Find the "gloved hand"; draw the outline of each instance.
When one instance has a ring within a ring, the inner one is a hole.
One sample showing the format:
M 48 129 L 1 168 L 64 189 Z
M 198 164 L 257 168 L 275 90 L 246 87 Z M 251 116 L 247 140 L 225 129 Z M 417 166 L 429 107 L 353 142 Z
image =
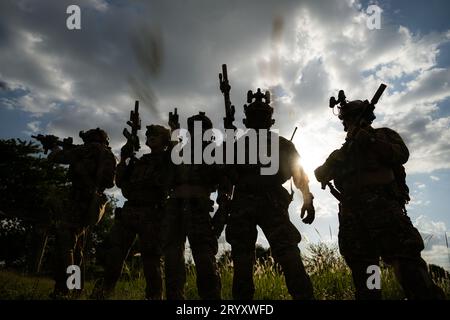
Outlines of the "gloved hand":
M 121 149 L 121 160 L 124 161 L 127 159 L 131 158 L 133 156 L 133 152 L 134 152 L 133 146 L 131 143 L 127 142 Z
M 315 217 L 315 209 L 313 203 L 313 196 L 310 192 L 309 196 L 304 197 L 304 201 L 303 205 L 301 209 L 301 218 L 304 224 L 310 224 L 314 221 Z

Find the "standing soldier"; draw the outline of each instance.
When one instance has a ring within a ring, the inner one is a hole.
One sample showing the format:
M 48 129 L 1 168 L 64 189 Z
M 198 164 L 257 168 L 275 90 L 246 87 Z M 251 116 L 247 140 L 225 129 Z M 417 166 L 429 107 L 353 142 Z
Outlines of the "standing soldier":
M 418 231 L 412 224 L 406 213 L 405 204 L 409 201 L 408 190 L 405 180 L 406 174 L 403 166 L 409 158 L 409 151 L 399 134 L 388 128 L 373 128 L 371 124 L 375 118 L 374 108 L 386 86 L 382 84 L 371 102 L 358 100 L 347 102 L 344 92 L 340 91 L 338 100 L 330 98 L 330 108 L 340 103 L 339 116 L 347 133 L 346 141 L 341 148 L 332 152 L 324 164 L 315 170 L 316 179 L 322 183 L 323 188 L 328 185 L 332 193 L 339 201 L 339 245 L 340 251 L 351 270 L 356 291 L 356 299 L 381 299 L 381 288 L 368 288 L 367 282 L 369 275 L 368 266 L 378 266 L 380 257 L 393 266 L 396 275 L 408 299 L 432 299 L 442 297 L 442 292 L 432 281 L 427 270 L 427 266 L 420 253 L 424 248 L 424 243 Z
M 145 154 L 137 160 L 135 153 L 139 147 L 137 132 L 140 128 L 140 121 L 137 107 L 130 118 L 129 124 L 132 128 L 132 134 L 124 133 L 128 140 L 121 150 L 121 159 L 117 169 L 116 185 L 121 189 L 123 195 L 127 200 L 122 208 L 116 208 L 115 221 L 108 240 L 108 247 L 103 254 L 104 278 L 98 281 L 91 297 L 99 299 L 104 299 L 112 293 L 121 273 L 124 263 L 135 240 L 137 234 L 138 235 L 143 266 L 146 281 L 145 298 L 152 300 L 162 300 L 162 292 L 161 259 L 162 255 L 161 222 L 163 218 L 163 207 L 167 197 L 168 166 L 170 159 L 168 148 L 170 140 L 170 130 L 160 125 L 153 125 L 147 126 L 146 137 L 146 145 L 151 149 L 151 153 Z
M 303 206 L 301 210 L 301 215 L 304 223 L 310 224 L 314 221 L 315 213 L 313 202 L 313 196 L 309 189 L 309 180 L 299 162 L 300 157 L 292 142 L 274 133 L 270 133 L 270 129 L 274 122 L 272 118 L 273 108 L 269 105 L 270 101 L 269 93 L 263 94 L 259 89 L 254 95 L 250 90 L 247 99 L 249 105 L 244 105 L 245 113 L 244 125 L 248 128 L 256 131 L 258 149 L 260 145 L 260 132 L 266 130 L 267 145 L 271 145 L 270 139 L 278 139 L 279 150 L 271 150 L 271 153 L 279 152 L 279 169 L 274 175 L 261 175 L 261 169 L 264 165 L 247 163 L 229 166 L 228 175 L 234 187 L 234 192 L 226 229 L 226 239 L 231 245 L 234 270 L 232 294 L 234 299 L 245 300 L 252 299 L 254 294 L 253 269 L 255 262 L 255 245 L 257 238 L 257 225 L 261 227 L 270 245 L 274 259 L 280 264 L 284 273 L 289 293 L 295 299 L 313 299 L 313 290 L 311 282 L 305 270 L 298 246 L 301 239 L 300 233 L 290 220 L 288 209 L 293 196 L 281 185 L 292 177 L 295 185 L 300 190 L 303 196 Z M 226 107 L 225 129 L 235 129 L 231 122 L 234 117 L 234 108 L 231 104 L 229 97 L 230 88 L 226 73 L 226 65 L 223 65 L 223 72 L 220 76 L 221 89 L 224 94 Z M 249 159 L 249 150 L 254 149 L 246 143 L 246 159 Z M 245 135 L 238 139 L 247 139 Z M 238 140 L 235 145 L 239 144 Z
M 196 164 L 192 163 L 184 163 L 177 165 L 173 165 L 173 174 L 172 189 L 167 206 L 167 236 L 165 244 L 165 271 L 167 300 L 185 300 L 184 289 L 186 280 L 185 261 L 185 248 L 186 236 L 189 242 L 196 268 L 198 294 L 204 300 L 219 300 L 221 296 L 221 283 L 215 256 L 218 250 L 218 243 L 214 233 L 210 214 L 213 210 L 213 202 L 210 198 L 211 194 L 219 188 L 220 173 L 216 165 Z M 191 148 L 192 160 L 194 159 L 194 152 L 197 148 L 194 143 L 204 143 L 198 149 L 202 152 L 207 145 L 215 142 L 203 141 L 202 137 L 194 137 L 194 122 L 201 123 L 202 131 L 197 133 L 202 135 L 207 130 L 212 128 L 212 123 L 205 113 L 201 112 L 188 119 L 188 131 L 191 137 L 190 143 L 183 148 L 183 152 L 188 152 L 187 148 Z M 172 130 L 180 126 L 172 124 Z
M 99 222 L 103 214 L 107 200 L 104 190 L 114 186 L 114 177 L 116 165 L 116 160 L 108 145 L 108 137 L 105 131 L 99 128 L 86 131 L 81 131 L 80 136 L 85 144 L 76 146 L 69 144 L 61 149 L 54 139 L 51 146 L 44 145 L 44 149 L 48 147 L 52 150 L 48 157 L 49 161 L 56 163 L 69 165 L 69 173 L 71 181 L 71 189 L 69 197 L 69 201 L 61 211 L 56 227 L 55 255 L 55 287 L 52 296 L 56 298 L 64 298 L 69 293 L 66 282 L 68 276 L 66 272 L 68 266 L 73 265 L 81 266 L 83 262 L 83 250 L 87 229 Z

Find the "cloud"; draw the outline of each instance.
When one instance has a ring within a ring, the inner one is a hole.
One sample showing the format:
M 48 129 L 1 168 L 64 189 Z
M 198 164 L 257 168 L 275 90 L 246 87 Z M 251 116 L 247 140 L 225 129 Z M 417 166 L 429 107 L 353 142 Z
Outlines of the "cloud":
M 410 172 L 432 171 L 449 165 L 450 153 L 444 137 L 448 136 L 448 119 L 431 117 L 438 107 L 437 103 L 448 97 L 449 69 L 435 68 L 440 46 L 448 41 L 450 33 L 413 34 L 407 27 L 387 24 L 380 31 L 366 28 L 367 14 L 359 2 L 285 1 L 275 4 L 268 1 L 223 4 L 173 2 L 169 5 L 160 0 L 150 3 L 132 2 L 125 6 L 99 0 L 94 2 L 80 1 L 82 12 L 82 31 L 70 32 L 65 27 L 65 9 L 70 1 L 42 1 L 37 5 L 31 1 L 6 1 L 1 4 L 5 14 L 1 29 L 6 34 L 0 54 L 2 76 L 12 89 L 22 89 L 26 94 L 13 100 L 16 107 L 39 116 L 47 113 L 57 117 L 56 124 L 50 123 L 49 130 L 64 122 L 67 131 L 78 132 L 86 114 L 104 114 L 99 126 L 109 119 L 125 121 L 128 110 L 135 99 L 142 99 L 143 108 L 149 108 L 144 122 L 165 121 L 166 112 L 177 106 L 183 119 L 198 109 L 206 111 L 216 123 L 221 124 L 223 103 L 217 85 L 217 75 L 223 62 L 228 62 L 232 97 L 237 109 L 236 120 L 240 122 L 246 90 L 260 87 L 273 89 L 276 123 L 282 133 L 289 134 L 297 123 L 311 132 L 304 148 L 339 146 L 340 135 L 334 130 L 316 130 L 329 127 L 330 121 L 339 125 L 326 106 L 329 96 L 342 88 L 347 90 L 350 98 L 368 98 L 382 80 L 396 89 L 398 80 L 403 82 L 402 89 L 387 92 L 378 110 L 381 123 L 395 127 L 404 134 L 412 150 Z M 70 113 L 62 114 L 65 103 L 76 106 Z M 423 146 L 423 141 L 432 138 L 437 144 Z M 110 123 L 105 123 L 113 130 L 122 131 Z M 414 131 L 415 125 L 420 125 L 421 131 Z M 121 135 L 111 134 L 119 139 Z
M 430 249 L 422 252 L 422 256 L 427 263 L 436 265 L 441 266 L 448 271 L 450 271 L 450 252 L 448 248 L 444 245 L 432 245 Z
M 417 181 L 414 185 L 416 188 L 421 189 L 425 189 L 426 187 L 426 185 L 422 183 L 418 182 Z
M 437 222 L 433 221 L 428 217 L 423 215 L 419 215 L 414 222 L 414 224 L 419 230 L 420 231 L 425 234 L 432 234 L 437 236 L 440 235 L 438 234 L 443 235 L 447 230 L 446 226 L 444 222 Z
M 39 121 L 32 121 L 27 124 L 27 128 L 30 130 L 31 134 L 34 134 L 40 131 L 41 130 L 40 126 L 41 122 Z
M 450 39 L 450 32 L 415 33 L 405 26 L 382 21 L 382 30 L 369 30 L 366 26 L 367 15 L 360 1 L 233 1 L 221 2 L 201 1 L 131 1 L 126 4 L 116 1 L 77 1 L 82 11 L 82 31 L 70 31 L 65 28 L 66 10 L 71 0 L 54 1 L 6 0 L 0 2 L 0 100 L 2 106 L 27 112 L 33 116 L 27 127 L 18 130 L 40 130 L 63 136 L 76 136 L 80 130 L 102 126 L 109 134 L 116 155 L 124 140 L 121 133 L 135 100 L 140 98 L 143 125 L 166 122 L 168 111 L 178 106 L 181 124 L 185 125 L 186 117 L 201 110 L 206 111 L 218 128 L 222 126 L 223 100 L 218 87 L 218 76 L 222 63 L 227 63 L 231 85 L 231 98 L 236 107 L 236 124 L 242 127 L 243 109 L 247 90 L 271 89 L 274 103 L 276 126 L 284 136 L 290 136 L 295 126 L 300 127 L 294 139 L 316 195 L 317 220 L 323 230 L 337 225 L 335 201 L 315 182 L 313 171 L 333 149 L 339 148 L 344 140 L 344 133 L 339 121 L 328 107 L 328 98 L 344 88 L 349 99 L 369 99 L 382 81 L 389 86 L 377 107 L 375 126 L 390 126 L 401 134 L 412 152 L 407 167 L 408 174 L 450 169 L 450 118 L 442 111 L 450 96 L 450 71 L 448 67 L 437 66 L 437 58 Z M 297 215 L 301 200 L 296 199 L 291 208 L 291 215 L 299 229 L 304 230 L 308 237 L 314 238 L 314 230 L 301 224 Z M 423 228 L 434 225 L 420 220 Z
M 449 233 L 445 223 L 441 221 L 433 221 L 430 217 L 423 215 L 419 215 L 413 222 L 414 226 L 418 229 L 421 234 L 426 248 L 420 253 L 427 263 L 441 266 L 450 271 L 450 261 L 449 256 L 450 252 L 446 245 L 445 235 Z
M 422 252 L 422 257 L 429 263 L 430 263 L 442 266 L 450 271 L 450 250 L 447 246 L 446 236 L 450 233 L 445 223 L 441 221 L 434 221 L 429 217 L 424 215 L 420 215 L 414 220 L 414 225 L 420 232 L 424 240 L 425 248 Z
M 8 90 L 8 84 L 5 82 L 1 80 L 0 81 L 0 90 Z

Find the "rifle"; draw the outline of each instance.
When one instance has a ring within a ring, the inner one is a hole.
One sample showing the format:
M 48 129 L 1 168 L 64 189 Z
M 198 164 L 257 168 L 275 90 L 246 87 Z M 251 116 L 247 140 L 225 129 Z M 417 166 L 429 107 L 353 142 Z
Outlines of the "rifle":
M 292 142 L 293 139 L 295 135 L 298 128 L 299 127 L 295 127 L 295 128 L 291 136 L 290 141 Z
M 367 100 L 364 101 L 365 106 L 360 115 L 357 122 L 360 127 L 364 124 L 363 120 L 367 112 L 372 112 L 375 110 L 375 106 L 378 102 L 380 98 L 387 86 L 385 84 L 381 84 L 372 98 L 370 102 Z
M 177 113 L 177 108 L 174 108 L 174 112 L 169 112 L 169 119 L 168 124 L 172 131 L 176 130 L 180 128 L 179 117 L 179 116 Z
M 127 123 L 131 128 L 131 134 L 127 128 L 124 128 L 123 133 L 123 134 L 127 140 L 127 145 L 128 143 L 132 146 L 133 150 L 133 154 L 138 151 L 139 151 L 140 147 L 140 145 L 139 138 L 137 133 L 141 128 L 141 121 L 139 113 L 139 102 L 137 99 L 135 102 L 135 109 L 130 111 L 130 118 L 127 122 Z
M 47 154 L 49 149 L 50 150 L 54 148 L 54 147 L 59 146 L 65 149 L 75 146 L 73 144 L 73 138 L 71 137 L 65 138 L 61 141 L 57 136 L 53 135 L 45 135 L 39 134 L 37 135 L 32 135 L 31 137 L 35 139 L 41 143 L 42 145 L 44 150 L 44 154 Z
M 222 73 L 219 73 L 219 86 L 222 93 L 224 97 L 225 107 L 225 117 L 223 118 L 224 122 L 224 129 L 231 129 L 235 130 L 236 128 L 233 123 L 235 119 L 234 117 L 235 111 L 235 107 L 231 104 L 230 95 L 231 86 L 229 84 L 227 72 L 227 68 L 226 64 L 222 64 Z
M 367 100 L 364 101 L 364 107 L 360 114 L 359 114 L 358 118 L 356 122 L 359 126 L 357 130 L 358 132 L 364 124 L 364 118 L 367 112 L 374 112 L 375 106 L 378 102 L 387 87 L 385 84 L 381 84 L 372 98 L 370 102 Z M 343 197 L 341 193 L 337 190 L 330 180 L 329 182 L 324 182 L 321 184 L 321 188 L 324 189 L 328 186 L 330 190 L 330 192 L 338 201 L 342 201 Z M 339 90 L 338 101 L 333 97 L 330 98 L 330 108 L 334 108 L 337 103 L 343 106 L 347 103 L 345 95 L 343 90 Z M 350 151 L 353 146 L 353 141 L 346 141 L 347 147 Z

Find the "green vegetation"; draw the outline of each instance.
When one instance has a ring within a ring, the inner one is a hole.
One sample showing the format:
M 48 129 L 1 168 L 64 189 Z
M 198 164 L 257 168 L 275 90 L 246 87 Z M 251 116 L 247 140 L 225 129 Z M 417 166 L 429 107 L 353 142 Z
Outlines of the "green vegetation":
M 0 205 L 0 299 L 32 299 L 37 300 L 48 299 L 53 287 L 53 282 L 48 276 L 51 272 L 51 260 L 54 247 L 53 222 L 67 198 L 67 191 L 70 184 L 67 179 L 67 168 L 49 163 L 42 155 L 39 146 L 33 142 L 12 139 L 0 141 Z M 310 245 L 304 258 L 305 266 L 312 279 L 316 298 L 323 300 L 340 300 L 353 299 L 353 291 L 351 275 L 336 247 L 330 247 L 322 243 Z M 254 272 L 256 292 L 255 299 L 285 300 L 290 299 L 280 267 L 275 263 L 267 250 L 257 248 L 256 253 L 257 261 Z M 91 230 L 91 236 L 86 246 L 85 255 L 86 267 L 88 279 L 84 293 L 75 298 L 86 299 L 94 285 L 94 278 L 101 276 L 102 248 L 108 246 L 106 239 L 113 223 L 112 217 L 116 203 L 115 199 L 111 198 L 105 215 L 101 223 Z M 143 299 L 145 285 L 140 257 L 134 254 L 140 251 L 136 243 L 132 249 L 121 279 L 117 285 L 113 299 Z M 225 252 L 219 259 L 219 264 L 222 282 L 222 295 L 224 299 L 231 299 L 233 268 L 229 252 Z M 382 265 L 382 286 L 384 299 L 404 299 L 402 291 L 390 268 Z M 430 270 L 436 283 L 441 286 L 450 299 L 450 275 L 441 268 L 431 265 Z M 191 264 L 187 264 L 186 299 L 198 299 L 196 284 L 195 267 Z M 36 271 L 45 276 L 31 276 Z
M 350 272 L 335 247 L 330 247 L 324 244 L 311 244 L 309 248 L 309 255 L 304 257 L 305 265 L 313 283 L 316 298 L 320 300 L 346 300 L 353 299 L 353 290 Z M 48 299 L 48 295 L 52 291 L 53 281 L 44 277 L 36 277 L 9 271 L 1 271 L 0 276 L 0 299 Z M 286 300 L 290 299 L 283 276 L 278 265 L 269 257 L 257 259 L 254 275 L 256 291 L 254 299 L 263 300 Z M 125 269 L 122 276 L 111 299 L 130 300 L 143 299 L 145 283 L 143 273 L 140 269 L 140 265 L 138 262 L 132 269 L 129 264 Z M 382 266 L 382 286 L 384 299 L 404 299 L 402 291 L 391 269 L 386 266 Z M 224 254 L 219 261 L 222 283 L 222 294 L 224 299 L 231 299 L 232 273 L 232 263 L 229 258 L 229 254 Z M 431 268 L 435 282 L 445 290 L 448 299 L 450 299 L 450 274 L 435 266 Z M 199 299 L 195 282 L 195 267 L 189 263 L 187 267 L 187 276 L 186 295 L 187 299 Z M 77 299 L 87 299 L 87 295 L 92 291 L 94 281 L 90 280 L 86 284 L 86 291 Z

